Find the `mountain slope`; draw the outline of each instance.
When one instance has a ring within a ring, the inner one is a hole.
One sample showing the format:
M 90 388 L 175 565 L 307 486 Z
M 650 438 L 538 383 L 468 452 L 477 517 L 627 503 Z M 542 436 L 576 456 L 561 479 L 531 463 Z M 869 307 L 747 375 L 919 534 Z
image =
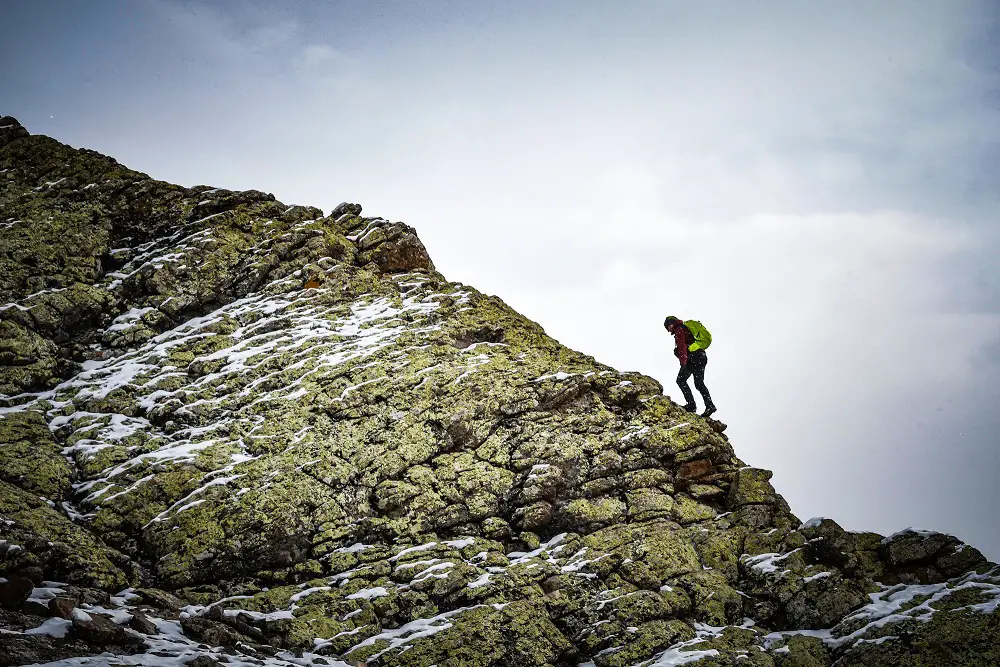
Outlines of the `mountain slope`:
M 284 205 L 266 193 L 172 186 L 127 169 L 109 158 L 30 134 L 10 117 L 0 119 L 0 370 L 0 584 L 0 663 L 106 664 L 79 657 L 111 650 L 121 664 L 206 664 L 561 665 L 977 665 L 1000 662 L 1000 570 L 955 537 L 912 529 L 890 537 L 846 532 L 830 519 L 801 523 L 768 482 L 771 474 L 740 462 L 719 425 L 683 412 L 651 377 L 615 371 L 558 343 L 498 299 L 440 276 L 411 227 L 361 215 L 361 206 L 343 203 L 328 215 L 315 208 Z

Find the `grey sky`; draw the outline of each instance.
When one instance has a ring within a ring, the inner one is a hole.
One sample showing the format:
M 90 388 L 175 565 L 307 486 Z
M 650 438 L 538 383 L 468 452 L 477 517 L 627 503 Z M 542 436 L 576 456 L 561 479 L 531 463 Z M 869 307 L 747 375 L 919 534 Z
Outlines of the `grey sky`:
M 500 296 L 564 343 L 619 368 L 655 375 L 676 399 L 675 362 L 660 322 L 667 313 L 702 320 L 715 334 L 707 379 L 739 455 L 750 464 L 775 470 L 774 482 L 800 516 L 830 515 L 848 528 L 891 532 L 911 525 L 953 532 L 1000 560 L 1000 193 L 1000 11 L 994 2 L 748 2 L 386 3 L 209 3 L 148 0 L 141 2 L 9 3 L 0 30 L 0 112 L 15 115 L 32 131 L 103 152 L 165 181 L 268 190 L 284 201 L 331 208 L 341 200 L 358 201 L 367 213 L 414 224 L 443 274 Z

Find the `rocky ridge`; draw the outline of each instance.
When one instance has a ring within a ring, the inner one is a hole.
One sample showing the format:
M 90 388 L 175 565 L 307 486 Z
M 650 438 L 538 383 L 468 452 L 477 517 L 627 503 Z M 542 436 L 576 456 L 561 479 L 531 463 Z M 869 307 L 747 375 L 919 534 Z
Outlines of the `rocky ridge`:
M 440 276 L 413 229 L 342 204 L 328 215 L 316 208 L 284 205 L 268 193 L 170 185 L 124 167 L 109 157 L 30 134 L 12 117 L 0 123 L 0 665 L 43 663 L 176 665 L 433 665 L 826 667 L 1000 664 L 1000 569 L 954 536 L 910 529 L 889 537 L 845 531 L 830 518 L 801 522 L 769 483 L 770 473 L 741 462 L 719 424 L 685 413 L 650 377 L 617 371 L 562 346 L 498 299 Z

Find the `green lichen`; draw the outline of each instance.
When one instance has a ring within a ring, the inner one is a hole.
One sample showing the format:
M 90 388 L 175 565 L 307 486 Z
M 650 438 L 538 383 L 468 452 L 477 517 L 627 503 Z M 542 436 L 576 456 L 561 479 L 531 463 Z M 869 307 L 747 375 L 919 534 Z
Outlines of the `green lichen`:
M 70 478 L 73 472 L 61 453 L 61 449 L 53 439 L 43 416 L 36 412 L 22 412 L 0 415 L 0 479 L 55 501 L 61 501 L 70 490 Z
M 137 582 L 136 574 L 127 564 L 127 558 L 107 546 L 89 531 L 77 526 L 36 496 L 4 482 L 0 482 L 0 516 L 14 523 L 5 529 L 5 538 L 15 543 L 41 541 L 37 553 L 47 571 L 54 580 L 61 580 L 72 584 L 112 591 L 117 591 Z

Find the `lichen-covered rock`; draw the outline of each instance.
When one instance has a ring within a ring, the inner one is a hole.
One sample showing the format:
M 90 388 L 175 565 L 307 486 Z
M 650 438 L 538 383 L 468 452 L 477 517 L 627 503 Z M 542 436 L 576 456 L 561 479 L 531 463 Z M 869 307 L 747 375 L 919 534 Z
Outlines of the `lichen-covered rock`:
M 771 471 L 751 468 L 744 468 L 737 471 L 734 481 L 730 488 L 727 503 L 730 509 L 735 509 L 747 504 L 775 504 L 780 502 L 780 498 L 768 481 L 772 476 Z
M 265 192 L 174 186 L 129 170 L 112 159 L 27 133 L 11 118 L 0 119 L 0 343 L 0 579 L 21 582 L 16 607 L 2 612 L 0 638 L 21 661 L 112 650 L 122 664 L 141 664 L 140 649 L 168 659 L 241 664 L 625 666 L 659 664 L 790 666 L 902 663 L 905 647 L 913 664 L 961 664 L 971 652 L 951 642 L 961 635 L 985 657 L 995 636 L 1000 572 L 977 551 L 948 535 L 912 531 L 890 537 L 846 531 L 829 518 L 800 522 L 770 483 L 771 473 L 744 465 L 717 422 L 691 415 L 668 399 L 653 378 L 617 371 L 561 345 L 498 299 L 440 275 L 412 227 L 363 215 L 360 205 L 343 203 L 330 212 L 283 204 Z M 24 611 L 53 611 L 44 623 Z
M 936 667 L 943 664 L 952 667 L 977 667 L 1000 664 L 1000 629 L 990 615 L 982 612 L 944 612 L 935 614 L 927 621 L 893 625 L 893 634 L 881 633 L 875 640 L 855 643 L 837 662 L 838 667 Z
M 822 640 L 817 637 L 802 635 L 792 635 L 779 642 L 781 646 L 774 646 L 771 654 L 776 667 L 828 667 L 831 663 L 830 652 Z
M 0 479 L 55 501 L 61 501 L 71 489 L 71 478 L 73 471 L 53 437 L 42 413 L 25 411 L 0 416 L 0 471 Z
M 37 496 L 0 480 L 0 515 L 4 524 L 0 544 L 0 576 L 21 571 L 26 567 L 39 566 L 47 579 L 83 586 L 117 591 L 136 581 L 135 568 L 126 556 L 106 546 L 98 536 L 78 525 Z
M 898 566 L 932 560 L 934 555 L 955 539 L 943 534 L 927 531 L 916 531 L 908 530 L 897 534 L 883 541 L 881 550 L 883 558 L 891 565 Z
M 46 388 L 52 385 L 51 381 L 57 370 L 58 362 L 58 348 L 55 343 L 16 322 L 5 319 L 0 321 L 0 392 L 7 394 L 16 394 L 35 389 Z

